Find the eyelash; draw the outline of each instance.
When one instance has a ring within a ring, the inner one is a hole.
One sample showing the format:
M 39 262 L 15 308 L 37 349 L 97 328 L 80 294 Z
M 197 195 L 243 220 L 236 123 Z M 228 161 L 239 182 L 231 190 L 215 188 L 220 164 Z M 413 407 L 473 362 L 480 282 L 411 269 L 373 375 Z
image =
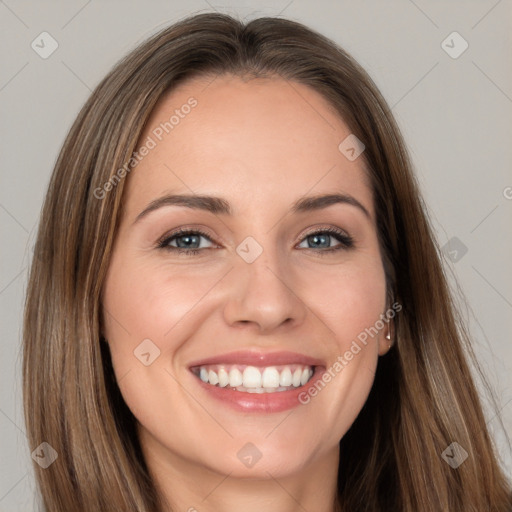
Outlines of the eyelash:
M 200 235 L 212 242 L 211 237 L 205 232 L 199 229 L 179 229 L 173 233 L 164 235 L 157 243 L 157 249 L 175 252 L 189 256 L 197 255 L 200 252 L 206 249 L 191 249 L 169 246 L 169 242 L 176 238 L 189 235 Z M 317 250 L 313 248 L 307 248 L 307 250 L 312 250 L 322 256 L 328 255 L 340 250 L 353 248 L 354 244 L 353 238 L 342 231 L 332 227 L 317 230 L 306 234 L 301 240 L 301 242 L 311 236 L 321 234 L 327 234 L 332 236 L 341 244 L 334 247 Z

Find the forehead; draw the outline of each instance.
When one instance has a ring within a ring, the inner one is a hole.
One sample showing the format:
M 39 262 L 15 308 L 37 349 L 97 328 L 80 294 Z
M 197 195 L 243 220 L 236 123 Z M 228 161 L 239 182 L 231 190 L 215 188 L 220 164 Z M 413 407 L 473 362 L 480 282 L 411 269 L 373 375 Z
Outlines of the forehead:
M 326 99 L 308 86 L 276 77 L 243 79 L 228 75 L 215 77 L 204 77 L 186 82 L 161 98 L 153 111 L 139 140 L 139 148 L 146 146 L 150 148 L 129 176 L 125 200 L 128 209 L 139 208 L 165 193 L 203 193 L 226 197 L 232 205 L 235 214 L 254 208 L 269 210 L 283 203 L 292 203 L 299 197 L 310 194 L 341 192 L 356 196 L 373 215 L 371 192 L 362 157 L 351 162 L 339 149 L 339 144 L 351 134 L 350 130 Z

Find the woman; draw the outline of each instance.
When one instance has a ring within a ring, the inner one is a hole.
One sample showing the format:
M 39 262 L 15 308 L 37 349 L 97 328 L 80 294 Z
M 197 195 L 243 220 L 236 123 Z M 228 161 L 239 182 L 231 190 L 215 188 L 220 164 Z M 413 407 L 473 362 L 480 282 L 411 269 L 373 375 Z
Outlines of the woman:
M 354 511 L 511 511 L 510 487 L 499 466 L 466 358 L 472 355 L 465 331 L 457 317 L 401 134 L 381 94 L 363 69 L 331 41 L 297 23 L 267 17 L 244 24 L 226 15 L 205 14 L 188 18 L 158 33 L 121 61 L 94 91 L 73 126 L 58 158 L 44 205 L 26 304 L 24 339 L 24 394 L 27 431 L 37 464 L 36 475 L 47 511 L 277 510 Z

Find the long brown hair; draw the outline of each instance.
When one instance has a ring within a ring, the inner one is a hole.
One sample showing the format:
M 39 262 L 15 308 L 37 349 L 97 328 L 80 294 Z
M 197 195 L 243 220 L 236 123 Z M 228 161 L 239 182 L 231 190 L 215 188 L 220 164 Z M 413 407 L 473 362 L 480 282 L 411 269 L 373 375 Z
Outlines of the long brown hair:
M 275 18 L 260 18 L 245 24 L 225 14 L 203 14 L 190 17 L 157 33 L 122 60 L 97 87 L 80 112 L 65 141 L 54 170 L 44 204 L 27 293 L 24 322 L 23 379 L 24 411 L 31 451 L 46 441 L 59 455 L 46 470 L 34 463 L 38 484 L 46 510 L 53 512 L 123 511 L 154 512 L 160 510 L 159 496 L 145 464 L 135 429 L 135 419 L 122 398 L 113 373 L 109 352 L 100 341 L 101 293 L 116 232 L 126 174 L 119 172 L 135 151 L 141 133 L 157 101 L 177 84 L 194 77 L 231 73 L 240 76 L 279 76 L 288 81 L 308 85 L 328 100 L 365 147 L 363 156 L 373 188 L 379 240 L 386 270 L 389 294 L 404 307 L 395 321 L 396 342 L 390 352 L 379 360 L 374 386 L 354 424 L 340 442 L 337 506 L 355 512 L 507 511 L 511 506 L 510 486 L 499 466 L 467 360 L 475 361 L 465 329 L 457 316 L 428 217 L 415 181 L 403 139 L 388 106 L 370 77 L 345 51 L 326 38 L 296 22 Z M 454 470 L 440 455 L 454 441 L 468 453 L 468 459 Z

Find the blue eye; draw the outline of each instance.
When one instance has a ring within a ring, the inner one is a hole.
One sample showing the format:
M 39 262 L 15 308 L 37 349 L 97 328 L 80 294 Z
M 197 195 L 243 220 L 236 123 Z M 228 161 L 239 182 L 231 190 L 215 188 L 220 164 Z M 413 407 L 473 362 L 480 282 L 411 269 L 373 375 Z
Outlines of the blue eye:
M 211 243 L 210 237 L 205 233 L 197 229 L 195 230 L 180 230 L 158 242 L 158 248 L 192 255 L 199 253 L 202 248 L 200 247 L 202 238 L 208 239 Z M 171 245 L 175 240 L 176 246 Z
M 334 228 L 329 228 L 325 229 L 319 230 L 309 234 L 305 237 L 304 241 L 313 245 L 305 248 L 309 249 L 320 248 L 321 250 L 315 252 L 326 253 L 330 253 L 338 250 L 351 248 L 354 244 L 353 239 L 348 235 L 342 231 Z M 336 239 L 340 245 L 332 246 L 331 247 L 330 242 L 332 238 Z
M 213 243 L 210 237 L 203 231 L 196 229 L 194 230 L 179 230 L 169 235 L 166 234 L 157 244 L 157 248 L 186 255 L 195 255 L 206 249 L 210 249 L 213 247 L 201 247 L 201 239 L 205 239 Z M 311 246 L 303 248 L 310 250 L 315 250 L 314 253 L 330 253 L 344 249 L 348 249 L 354 246 L 353 238 L 341 230 L 334 228 L 326 228 L 307 234 L 302 243 L 307 242 Z M 334 237 L 340 244 L 333 246 L 329 244 Z

